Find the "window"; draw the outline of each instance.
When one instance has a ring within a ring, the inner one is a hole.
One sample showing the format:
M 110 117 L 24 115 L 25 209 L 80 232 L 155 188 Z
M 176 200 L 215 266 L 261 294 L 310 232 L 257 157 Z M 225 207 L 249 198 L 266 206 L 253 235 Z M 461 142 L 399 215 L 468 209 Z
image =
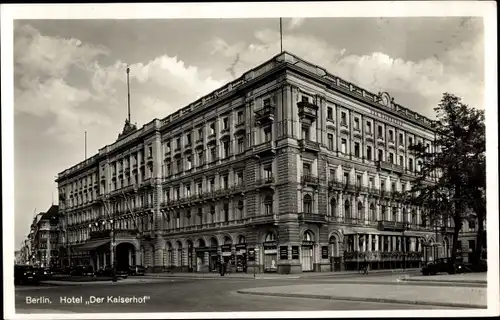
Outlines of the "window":
M 239 124 L 240 124 L 244 122 L 244 120 L 243 111 L 239 111 L 237 114 L 238 125 Z
M 476 224 L 475 220 L 469 220 L 468 222 L 468 226 L 470 231 L 475 231 L 476 225 Z
M 239 171 L 238 173 L 237 171 L 236 178 L 236 184 L 238 185 L 242 185 L 243 183 L 243 171 Z
M 404 145 L 404 140 L 403 133 L 399 133 L 399 143 L 401 146 Z
M 413 159 L 410 158 L 408 161 L 409 161 L 408 166 L 408 167 L 410 171 L 413 171 Z
M 273 201 L 272 196 L 266 196 L 264 200 L 264 211 L 266 215 L 272 214 L 273 212 Z
M 226 158 L 230 156 L 230 154 L 229 141 L 224 141 L 223 144 L 223 157 Z
M 347 116 L 345 112 L 341 112 L 341 125 L 346 126 L 347 126 Z
M 185 169 L 189 170 L 192 169 L 192 158 L 191 156 L 187 156 L 186 158 L 187 168 Z
M 346 186 L 350 185 L 349 184 L 349 175 L 348 173 L 344 173 L 343 178 L 343 184 Z
M 337 215 L 337 207 L 335 198 L 332 198 L 330 201 L 330 214 L 334 217 L 338 216 Z
M 175 188 L 175 193 L 176 199 L 180 199 L 180 188 L 179 186 Z
M 198 218 L 201 225 L 203 221 L 202 217 L 203 219 L 203 210 L 202 208 L 198 208 Z
M 357 187 L 361 187 L 362 185 L 362 177 L 361 175 L 357 175 L 356 180 L 356 185 Z
M 197 184 L 197 194 L 200 195 L 201 195 L 203 190 L 202 183 L 200 180 Z
M 312 213 L 312 199 L 310 195 L 306 194 L 303 199 L 304 211 L 304 213 Z
M 272 171 L 272 167 L 269 165 L 264 167 L 264 178 L 267 179 L 271 179 L 273 176 Z
M 397 220 L 397 209 L 398 208 L 394 207 L 392 209 L 392 221 L 396 222 Z
M 224 203 L 223 207 L 224 217 L 224 221 L 229 221 L 229 205 L 228 203 Z
M 378 127 L 378 138 L 383 138 L 383 128 L 380 124 Z
M 369 180 L 369 188 L 372 189 L 374 188 L 374 178 L 370 177 Z
M 374 204 L 372 204 L 374 203 L 370 204 L 369 209 L 369 216 L 372 222 L 373 221 L 377 221 L 377 218 Z
M 475 240 L 470 240 L 468 241 L 469 251 L 473 252 L 474 250 L 475 252 Z
M 328 107 L 327 110 L 327 119 L 329 120 L 333 120 L 333 109 L 332 107 Z
M 181 138 L 179 137 L 177 138 L 176 139 L 176 148 L 179 149 L 181 148 Z
M 411 224 L 414 226 L 418 225 L 417 224 L 417 215 L 415 211 L 416 210 L 412 210 L 411 215 Z
M 344 210 L 346 219 L 347 218 L 351 218 L 350 205 L 349 201 L 347 199 L 344 204 Z
M 359 130 L 359 118 L 355 117 L 354 120 L 354 128 L 355 130 Z
M 203 140 L 203 128 L 199 128 L 198 131 L 198 140 Z
M 389 130 L 389 140 L 390 142 L 394 142 L 394 135 L 392 130 Z
M 358 158 L 360 157 L 360 144 L 357 142 L 355 142 L 354 149 L 354 153 L 355 157 L 359 157 Z
M 263 100 L 263 105 L 264 107 L 269 106 L 271 105 L 271 101 L 270 98 L 267 98 Z M 304 100 L 304 95 L 302 98 L 303 102 Z
M 267 142 L 272 141 L 272 133 L 270 125 L 269 127 L 264 128 L 264 141 Z
M 399 165 L 404 166 L 404 159 L 402 155 L 400 155 L 399 158 Z
M 215 134 L 215 122 L 212 122 L 210 125 L 210 134 L 213 135 Z
M 378 149 L 378 161 L 383 161 L 383 151 L 382 149 Z
M 327 135 L 328 141 L 328 148 L 331 150 L 335 149 L 334 148 L 333 134 L 329 134 Z
M 385 183 L 386 182 L 382 181 L 380 183 L 380 189 L 383 191 L 385 191 Z
M 215 206 L 211 205 L 213 206 L 210 206 L 210 212 L 211 222 L 213 223 L 215 220 Z
M 217 158 L 216 151 L 216 147 L 214 146 L 215 147 L 211 147 L 210 150 L 210 159 L 211 161 L 215 161 Z
M 391 185 L 391 191 L 394 192 L 396 191 L 396 183 L 392 182 Z
M 304 163 L 303 166 L 303 175 L 307 176 L 311 175 L 311 165 L 307 163 Z
M 152 157 L 153 149 L 151 145 L 149 146 L 148 147 L 148 157 Z
M 244 138 L 238 138 L 238 153 L 243 153 L 245 150 L 244 142 Z
M 389 154 L 389 161 L 392 165 L 394 162 L 394 155 L 391 151 Z
M 345 139 L 341 139 L 341 152 L 345 154 L 347 153 L 347 140 Z
M 190 197 L 191 195 L 191 186 L 188 184 L 186 184 L 185 187 L 186 193 L 186 197 Z
M 413 139 L 414 138 L 410 137 L 408 139 L 409 146 L 412 146 L 413 144 Z
M 182 172 L 182 164 L 180 159 L 177 159 L 176 161 L 176 165 L 177 173 L 178 173 Z
M 302 95 L 301 99 L 303 103 L 304 102 L 309 102 L 309 97 L 308 96 Z
M 214 179 L 213 177 L 209 179 L 209 191 L 213 192 L 214 190 L 215 192 L 215 177 Z
M 198 165 L 203 165 L 204 163 L 204 155 L 203 150 L 201 150 L 197 152 L 198 160 Z
M 302 139 L 307 140 L 309 140 L 309 128 L 304 126 L 302 128 Z
M 367 121 L 366 124 L 366 132 L 370 134 L 371 134 L 372 131 L 371 122 Z
M 224 117 L 226 118 L 223 118 L 223 130 L 225 130 L 229 129 L 229 122 L 228 117 Z
M 189 132 L 186 136 L 186 143 L 187 145 L 191 145 L 191 132 Z
M 367 151 L 366 158 L 371 161 L 372 159 L 372 148 L 371 146 L 367 146 Z
M 430 145 L 428 142 L 426 145 L 426 151 L 428 151 L 429 153 L 430 149 Z
M 228 180 L 228 175 L 224 175 L 223 177 L 222 175 L 221 183 L 222 181 L 221 185 L 222 183 L 222 189 L 228 189 L 229 185 Z
M 420 159 L 417 163 L 417 171 L 420 172 L 422 168 L 422 163 Z

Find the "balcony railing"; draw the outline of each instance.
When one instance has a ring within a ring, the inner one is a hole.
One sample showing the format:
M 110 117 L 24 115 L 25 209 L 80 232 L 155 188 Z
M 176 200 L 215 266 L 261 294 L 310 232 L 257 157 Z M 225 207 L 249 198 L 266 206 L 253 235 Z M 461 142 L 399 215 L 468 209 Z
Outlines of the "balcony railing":
M 262 108 L 258 110 L 255 111 L 255 117 L 256 121 L 260 123 L 274 120 L 274 115 L 275 107 L 272 105 L 267 105 Z
M 269 214 L 267 215 L 263 215 L 251 217 L 248 218 L 248 224 L 253 225 L 259 225 L 273 223 L 277 223 L 278 220 L 277 215 L 273 214 Z
M 299 147 L 303 150 L 301 151 L 306 151 L 319 152 L 320 150 L 320 144 L 317 142 L 306 139 L 302 139 L 298 141 Z
M 380 230 L 385 230 L 402 231 L 411 229 L 411 227 L 410 223 L 406 222 L 399 221 L 380 220 L 378 223 L 377 228 Z
M 397 173 L 401 174 L 404 172 L 404 168 L 403 166 L 388 162 L 384 161 L 378 161 L 377 164 L 379 168 L 379 169 Z
M 299 213 L 298 217 L 300 221 L 310 223 L 325 223 L 327 222 L 326 217 L 327 216 L 319 214 L 311 213 Z
M 254 147 L 254 153 L 257 155 L 259 155 L 267 153 L 274 153 L 274 142 L 272 141 L 268 141 L 255 146 Z
M 329 183 L 329 189 L 332 190 L 342 190 L 344 186 L 343 183 L 335 180 L 330 180 Z
M 257 186 L 264 186 L 273 184 L 275 181 L 274 176 L 270 176 L 272 177 L 265 177 L 257 180 L 256 183 Z
M 317 105 L 307 101 L 301 101 L 297 103 L 299 117 L 302 118 L 307 118 L 313 121 L 313 120 L 317 118 L 317 113 L 318 107 Z
M 319 177 L 314 175 L 306 174 L 307 175 L 303 175 L 301 179 L 302 183 L 306 185 L 318 185 L 319 183 Z

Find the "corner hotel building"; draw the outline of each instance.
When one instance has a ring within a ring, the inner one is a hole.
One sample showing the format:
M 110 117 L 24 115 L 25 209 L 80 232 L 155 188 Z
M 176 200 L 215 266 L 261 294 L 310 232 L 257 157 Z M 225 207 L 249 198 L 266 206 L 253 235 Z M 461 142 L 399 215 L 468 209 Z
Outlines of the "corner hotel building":
M 90 264 L 97 268 L 109 265 L 114 258 L 118 266 L 143 265 L 150 271 L 210 272 L 214 270 L 218 259 L 224 259 L 232 272 L 289 272 L 354 270 L 362 262 L 369 262 L 372 269 L 416 267 L 437 254 L 442 255 L 448 250 L 449 239 L 444 233 L 438 234 L 422 217 L 420 208 L 406 205 L 401 196 L 419 169 L 419 161 L 407 150 L 410 144 L 422 143 L 431 149 L 434 135 L 430 120 L 395 103 L 387 93 L 373 94 L 287 52 L 283 52 L 232 82 L 161 120 L 155 119 L 138 129 L 128 122 L 115 142 L 100 149 L 96 155 L 60 173 L 57 178 L 64 236 L 62 245 L 67 253 L 62 264 Z M 437 241 L 444 243 L 439 254 L 428 246 Z M 113 252 L 111 231 L 115 239 Z

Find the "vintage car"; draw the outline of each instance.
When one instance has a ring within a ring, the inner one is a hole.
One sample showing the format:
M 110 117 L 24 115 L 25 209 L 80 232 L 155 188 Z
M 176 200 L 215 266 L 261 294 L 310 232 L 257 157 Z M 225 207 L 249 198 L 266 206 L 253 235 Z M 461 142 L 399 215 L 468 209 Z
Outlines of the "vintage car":
M 428 264 L 422 268 L 421 272 L 423 276 L 431 275 L 435 275 L 438 273 L 447 273 L 449 274 L 462 273 L 466 272 L 466 269 L 462 263 L 456 263 L 450 264 L 449 259 L 445 258 L 440 258 L 435 261 Z
M 25 284 L 29 283 L 34 284 L 38 284 L 39 280 L 39 278 L 37 275 L 33 266 L 27 265 L 15 265 L 14 280 L 15 284 Z

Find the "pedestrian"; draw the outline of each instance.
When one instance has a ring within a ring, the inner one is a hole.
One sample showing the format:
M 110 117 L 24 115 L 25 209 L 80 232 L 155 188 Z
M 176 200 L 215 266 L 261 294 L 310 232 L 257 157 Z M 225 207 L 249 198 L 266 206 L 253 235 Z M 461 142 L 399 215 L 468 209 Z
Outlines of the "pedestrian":
M 368 263 L 366 259 L 366 258 L 365 256 L 364 263 L 364 274 L 366 274 L 367 276 L 368 272 Z

